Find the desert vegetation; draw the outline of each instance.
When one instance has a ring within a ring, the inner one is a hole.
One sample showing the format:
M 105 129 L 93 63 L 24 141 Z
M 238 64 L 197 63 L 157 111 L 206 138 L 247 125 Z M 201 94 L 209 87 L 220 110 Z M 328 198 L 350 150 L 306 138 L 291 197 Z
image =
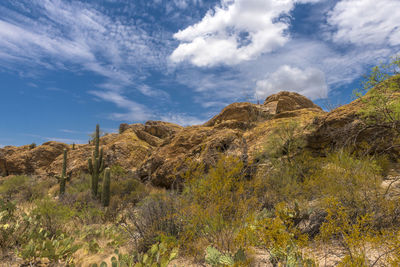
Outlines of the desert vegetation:
M 64 149 L 62 167 L 55 179 L 44 179 L 33 176 L 17 175 L 4 177 L 0 181 L 0 261 L 13 266 L 188 266 L 188 262 L 194 266 L 400 266 L 400 171 L 397 160 L 399 154 L 400 104 L 398 96 L 400 90 L 399 59 L 395 58 L 390 64 L 377 67 L 365 78 L 362 90 L 357 95 L 361 104 L 356 112 L 357 128 L 352 133 L 351 142 L 316 150 L 309 146 L 309 133 L 315 130 L 316 124 L 303 125 L 298 118 L 284 117 L 276 121 L 268 135 L 250 159 L 227 153 L 227 144 L 217 151 L 213 164 L 190 158 L 182 161 L 182 166 L 175 166 L 177 175 L 169 178 L 176 183 L 166 189 L 139 178 L 136 173 L 117 165 L 106 166 L 105 155 L 100 140 L 100 128 L 98 124 L 92 143 L 92 156 L 87 159 L 87 171 L 72 175 L 68 170 L 68 154 L 76 148 Z M 381 132 L 383 138 L 372 142 L 359 141 L 362 134 L 372 130 Z

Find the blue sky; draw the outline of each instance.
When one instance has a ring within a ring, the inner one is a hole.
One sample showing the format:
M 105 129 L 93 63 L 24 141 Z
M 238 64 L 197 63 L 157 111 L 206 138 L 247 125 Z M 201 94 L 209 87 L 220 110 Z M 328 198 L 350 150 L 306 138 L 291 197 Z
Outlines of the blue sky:
M 372 66 L 400 52 L 400 11 L 400 1 L 396 0 L 190 0 L 100 0 L 96 1 L 72 0 L 2 0 L 0 4 L 0 89 L 1 97 L 0 146 L 38 143 L 54 140 L 70 143 L 86 143 L 97 122 L 105 132 L 115 132 L 121 122 L 135 123 L 150 120 L 163 120 L 185 125 L 200 124 L 219 112 L 224 106 L 237 101 L 261 102 L 270 94 L 283 90 L 295 91 L 307 96 L 320 105 L 349 103 L 353 90 L 359 86 L 360 77 Z

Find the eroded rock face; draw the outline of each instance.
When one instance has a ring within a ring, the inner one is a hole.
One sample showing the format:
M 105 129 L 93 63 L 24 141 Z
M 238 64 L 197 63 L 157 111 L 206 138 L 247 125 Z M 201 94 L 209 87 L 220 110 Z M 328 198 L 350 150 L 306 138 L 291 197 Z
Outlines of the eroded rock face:
M 127 170 L 135 170 L 147 156 L 151 153 L 154 148 L 152 145 L 141 139 L 137 136 L 133 129 L 127 129 L 121 134 L 109 134 L 100 138 L 100 144 L 104 151 L 104 158 L 106 166 L 118 165 Z M 89 157 L 91 157 L 94 149 L 94 145 L 78 145 L 75 150 L 70 149 L 68 153 L 68 167 L 67 171 L 76 174 L 80 172 L 87 172 L 87 161 Z M 51 176 L 59 172 L 62 167 L 63 158 L 61 154 L 49 166 L 46 170 L 47 175 Z
M 400 154 L 399 148 L 396 146 L 392 146 L 396 134 L 389 128 L 366 125 L 360 118 L 359 111 L 363 108 L 364 104 L 358 99 L 348 104 L 340 107 L 314 120 L 312 126 L 315 130 L 309 134 L 307 138 L 308 148 L 309 148 L 317 152 L 326 150 L 326 149 L 350 147 L 355 150 L 362 149 L 366 153 L 384 152 L 386 155 L 395 156 Z
M 322 116 L 324 112 L 309 100 L 295 93 L 283 92 L 269 97 L 264 104 L 260 105 L 248 103 L 235 103 L 228 106 L 204 125 L 185 127 L 170 123 L 158 121 L 149 121 L 144 124 L 122 124 L 120 128 L 120 134 L 109 134 L 101 138 L 100 143 L 104 151 L 106 166 L 118 165 L 127 170 L 135 171 L 142 180 L 149 181 L 154 185 L 169 188 L 180 182 L 182 172 L 188 167 L 186 162 L 191 161 L 203 163 L 206 169 L 215 164 L 221 154 L 236 156 L 242 158 L 246 165 L 250 163 L 264 145 L 276 126 L 281 122 L 295 118 L 303 125 L 310 124 L 315 117 Z M 68 148 L 68 172 L 75 174 L 82 172 L 87 172 L 87 159 L 92 155 L 93 145 L 76 145 L 73 151 L 69 145 L 54 142 L 50 144 L 45 144 L 30 151 L 29 146 L 6 148 L 0 149 L 0 170 L 5 170 L 11 174 L 35 174 L 51 176 L 60 172 L 62 165 L 62 152 L 64 148 Z M 8 162 L 3 161 L 7 156 Z
M 232 155 L 242 158 L 247 163 L 251 162 L 264 145 L 277 124 L 298 117 L 297 121 L 303 126 L 311 123 L 315 117 L 321 116 L 325 113 L 310 100 L 296 93 L 283 92 L 267 98 L 265 104 L 259 105 L 248 103 L 235 103 L 226 107 L 217 115 L 201 126 L 186 127 L 171 138 L 168 143 L 157 148 L 142 165 L 137 172 L 141 179 L 151 181 L 155 186 L 171 187 L 180 179 L 181 173 L 187 168 L 186 164 L 187 160 L 204 163 L 206 169 L 215 164 L 221 154 Z
M 166 122 L 158 121 L 147 121 L 144 126 L 144 131 L 145 131 L 151 135 L 157 137 L 161 139 L 165 139 L 170 137 L 172 136 L 183 129 L 183 127 L 176 124 Z
M 66 144 L 50 141 L 52 142 L 47 142 L 38 147 L 32 148 L 28 145 L 20 147 L 16 147 L 10 146 L 0 149 L 0 173 L 4 175 L 34 174 L 39 175 L 44 173 L 46 168 L 59 156 L 62 154 L 64 149 L 68 147 Z
M 297 110 L 307 108 L 317 109 L 321 110 L 321 108 L 313 103 L 312 101 L 305 97 L 297 93 L 293 92 L 282 91 L 276 94 L 267 97 L 263 105 L 268 109 L 271 114 L 279 114 L 284 112 Z
M 175 135 L 168 144 L 162 146 L 156 149 L 152 154 L 142 165 L 137 172 L 138 176 L 143 180 L 151 181 L 155 185 L 169 188 L 175 184 L 180 182 L 181 174 L 187 167 L 188 160 L 203 163 L 206 168 L 216 163 L 218 156 L 222 153 L 230 155 L 241 156 L 246 149 L 246 145 L 243 139 L 243 131 L 236 129 L 220 129 L 202 126 L 187 127 Z
M 268 108 L 262 105 L 258 105 L 250 103 L 233 103 L 224 108 L 220 113 L 204 124 L 204 126 L 210 127 L 215 126 L 219 126 L 219 128 L 230 128 L 245 129 L 253 126 L 255 122 L 264 121 L 271 118 L 271 113 Z

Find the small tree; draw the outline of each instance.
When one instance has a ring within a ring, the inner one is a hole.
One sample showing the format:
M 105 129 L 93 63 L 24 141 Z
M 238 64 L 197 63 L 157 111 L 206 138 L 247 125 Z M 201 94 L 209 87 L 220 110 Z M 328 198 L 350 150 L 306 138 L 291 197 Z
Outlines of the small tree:
M 372 68 L 371 72 L 367 75 L 365 75 L 362 84 L 362 88 L 355 93 L 360 99 L 364 105 L 359 114 L 367 126 L 380 127 L 393 130 L 400 136 L 400 75 L 400 56 L 396 56 L 389 64 L 381 64 Z

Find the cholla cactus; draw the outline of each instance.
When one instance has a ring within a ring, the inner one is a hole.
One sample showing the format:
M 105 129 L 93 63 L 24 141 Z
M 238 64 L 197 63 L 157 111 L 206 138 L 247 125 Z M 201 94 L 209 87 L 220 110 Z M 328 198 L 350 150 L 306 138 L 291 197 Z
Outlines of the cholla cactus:
M 96 134 L 94 139 L 95 145 L 95 149 L 94 149 L 92 158 L 88 158 L 88 165 L 89 173 L 91 174 L 92 178 L 91 182 L 92 190 L 92 195 L 93 197 L 97 197 L 98 193 L 98 188 L 99 176 L 100 174 L 104 169 L 103 148 L 99 150 L 99 142 L 100 128 L 98 124 L 96 126 Z
M 71 172 L 67 175 L 66 169 L 67 171 L 67 151 L 68 150 L 64 149 L 63 154 L 63 166 L 61 176 L 55 176 L 55 177 L 60 185 L 60 196 L 63 196 L 65 192 L 66 182 L 70 181 L 71 176 Z
M 105 170 L 103 183 L 102 192 L 102 203 L 104 207 L 108 207 L 110 202 L 110 168 L 106 168 Z

